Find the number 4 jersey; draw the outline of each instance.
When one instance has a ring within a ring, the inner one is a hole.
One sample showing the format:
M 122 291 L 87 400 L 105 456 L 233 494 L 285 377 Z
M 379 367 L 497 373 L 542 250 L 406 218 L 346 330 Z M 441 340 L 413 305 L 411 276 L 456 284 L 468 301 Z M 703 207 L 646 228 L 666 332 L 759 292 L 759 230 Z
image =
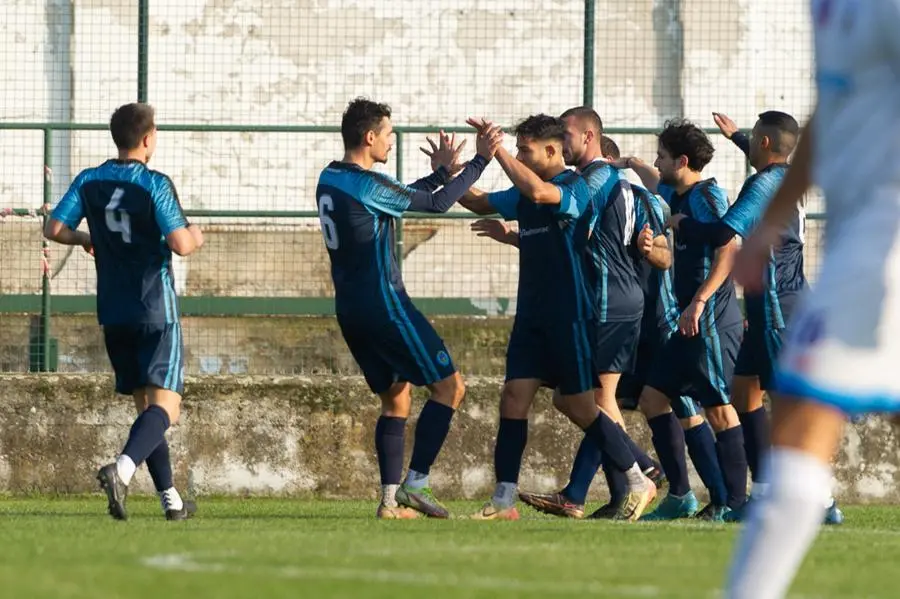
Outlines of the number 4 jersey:
M 75 230 L 83 219 L 87 219 L 94 251 L 97 274 L 97 302 L 98 318 L 101 325 L 178 322 L 179 313 L 173 279 L 171 252 L 164 237 L 187 224 L 174 187 L 169 177 L 150 169 L 141 161 L 112 159 L 79 174 L 52 213 L 52 217 Z

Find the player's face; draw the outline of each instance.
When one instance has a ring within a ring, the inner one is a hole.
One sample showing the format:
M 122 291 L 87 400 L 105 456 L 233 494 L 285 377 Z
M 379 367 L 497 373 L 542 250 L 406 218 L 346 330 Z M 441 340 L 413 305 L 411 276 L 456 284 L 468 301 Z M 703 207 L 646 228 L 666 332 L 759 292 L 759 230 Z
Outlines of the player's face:
M 517 154 L 516 158 L 531 170 L 540 175 L 547 170 L 550 160 L 550 155 L 547 142 L 521 137 L 517 137 Z
M 577 165 L 581 160 L 586 149 L 587 139 L 587 131 L 581 126 L 576 117 L 567 117 L 564 121 L 566 126 L 565 133 L 565 139 L 563 147 L 563 156 L 566 165 Z
M 391 120 L 385 116 L 375 133 L 370 150 L 371 156 L 376 163 L 386 163 L 393 146 L 394 132 Z
M 761 153 L 763 151 L 762 144 L 764 136 L 760 130 L 760 124 L 757 122 L 751 132 L 748 157 L 751 164 L 755 164 L 757 163 Z
M 657 156 L 654 165 L 659 172 L 661 182 L 668 185 L 674 185 L 677 181 L 677 176 L 679 169 L 679 161 L 675 158 L 662 146 L 658 146 Z

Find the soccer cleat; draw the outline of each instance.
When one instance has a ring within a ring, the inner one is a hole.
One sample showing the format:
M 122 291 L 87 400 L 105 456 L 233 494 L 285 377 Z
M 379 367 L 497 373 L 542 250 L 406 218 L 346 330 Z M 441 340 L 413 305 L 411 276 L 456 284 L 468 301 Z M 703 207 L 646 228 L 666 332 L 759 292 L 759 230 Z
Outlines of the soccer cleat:
M 696 514 L 695 519 L 709 522 L 722 523 L 726 521 L 725 517 L 731 510 L 729 507 L 710 503 L 705 507 L 700 512 Z
M 699 508 L 699 504 L 693 492 L 689 491 L 688 493 L 681 497 L 668 494 L 660 503 L 655 510 L 645 515 L 640 519 L 643 521 L 666 521 L 693 517 L 697 512 Z
M 829 525 L 841 525 L 844 520 L 844 515 L 837 505 L 836 501 L 833 501 L 831 505 L 827 509 L 824 520 L 824 524 Z
M 396 499 L 399 504 L 417 511 L 429 517 L 443 519 L 449 518 L 449 512 L 435 497 L 430 487 L 425 487 L 417 489 L 411 488 L 404 484 L 400 486 L 396 493 Z
M 419 512 L 410 508 L 403 506 L 387 506 L 383 503 L 379 505 L 375 516 L 379 519 L 388 519 L 392 520 L 397 519 L 415 519 L 419 517 Z
M 723 521 L 727 523 L 741 523 L 747 518 L 749 511 L 751 501 L 749 497 L 742 505 L 726 512 L 723 516 Z
M 587 517 L 589 519 L 604 519 L 609 520 L 614 519 L 622 502 L 621 500 L 615 503 L 611 502 L 606 504 L 596 510 Z
M 181 509 L 179 510 L 167 508 L 165 511 L 165 517 L 167 521 L 178 521 L 190 519 L 197 512 L 197 504 L 193 501 L 187 500 L 183 500 Z
M 520 516 L 515 505 L 507 507 L 502 507 L 495 505 L 492 501 L 488 501 L 479 511 L 468 518 L 475 520 L 501 520 L 514 521 L 519 520 Z
M 640 518 L 646 508 L 652 503 L 656 496 L 656 486 L 648 479 L 643 490 L 629 492 L 618 506 L 615 514 L 612 520 L 636 521 Z
M 103 467 L 98 471 L 97 478 L 100 484 L 101 489 L 105 491 L 108 501 L 108 512 L 114 519 L 121 520 L 127 520 L 127 513 L 125 505 L 128 491 L 128 488 L 121 479 L 118 474 L 116 464 L 112 463 Z
M 665 474 L 659 466 L 654 465 L 647 469 L 643 471 L 643 474 L 653 482 L 656 488 L 656 489 L 660 489 L 666 481 L 666 477 Z
M 560 492 L 543 494 L 520 492 L 519 497 L 523 502 L 540 512 L 552 515 L 576 519 L 580 519 L 584 517 L 584 505 L 571 502 L 567 497 Z

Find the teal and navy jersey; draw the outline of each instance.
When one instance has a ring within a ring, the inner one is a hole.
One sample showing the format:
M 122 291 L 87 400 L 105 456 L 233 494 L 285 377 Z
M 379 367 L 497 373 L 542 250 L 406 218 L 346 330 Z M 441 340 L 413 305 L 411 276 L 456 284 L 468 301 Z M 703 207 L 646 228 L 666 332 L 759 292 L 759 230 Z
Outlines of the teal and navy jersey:
M 673 283 L 673 266 L 665 270 L 656 269 L 642 256 L 634 245 L 632 253 L 644 299 L 644 309 L 641 327 L 641 338 L 654 341 L 667 338 L 676 331 L 680 314 L 674 292 Z M 636 207 L 636 226 L 639 230 L 647 223 L 656 236 L 665 230 L 670 249 L 674 246 L 670 229 L 666 231 L 665 224 L 670 214 L 668 205 L 646 189 L 632 184 Z
M 745 302 L 749 326 L 761 326 L 768 330 L 785 328 L 786 318 L 798 296 L 806 288 L 803 255 L 805 221 L 802 208 L 798 205 L 795 209 L 790 222 L 783 231 L 780 248 L 773 250 L 767 266 L 764 293 L 757 295 L 746 294 Z M 744 184 L 736 201 L 721 221 L 737 234 L 746 239 L 758 225 L 769 203 L 782 182 L 788 168 L 786 164 L 773 164 L 748 178 Z
M 681 239 L 676 235 L 674 258 L 674 279 L 675 295 L 681 312 L 686 309 L 703 283 L 710 275 L 717 247 L 709 243 L 697 243 Z M 712 178 L 695 184 L 683 194 L 677 194 L 673 188 L 662 183 L 658 187 L 659 194 L 668 204 L 673 214 L 683 214 L 702 223 L 718 222 L 728 210 L 727 194 Z M 712 315 L 712 322 L 707 318 L 701 321 L 701 332 L 707 332 L 710 324 L 720 328 L 743 323 L 743 316 L 737 303 L 733 280 L 730 275 L 708 300 L 703 315 Z
M 94 250 L 97 275 L 97 302 L 98 318 L 101 325 L 161 323 L 178 323 L 179 309 L 173 281 L 172 254 L 164 238 L 172 232 L 187 225 L 174 185 L 166 175 L 149 169 L 143 162 L 132 160 L 108 160 L 98 167 L 87 169 L 79 174 L 53 211 L 52 217 L 74 230 L 86 217 Z
M 487 164 L 485 159 L 476 155 L 451 183 L 447 172 L 442 169 L 410 185 L 406 185 L 387 175 L 362 168 L 352 163 L 332 162 L 321 172 L 316 191 L 316 199 L 324 242 L 329 253 L 337 314 L 357 313 L 360 309 L 393 315 L 401 301 L 409 301 L 398 267 L 395 252 L 395 219 L 408 210 L 428 212 L 446 212 L 480 176 Z
M 583 178 L 575 172 L 567 170 L 549 180 L 560 189 L 561 203 L 553 205 L 537 204 L 514 188 L 489 194 L 488 199 L 492 207 L 507 220 L 517 220 L 519 224 L 519 253 L 520 267 L 517 300 L 517 318 L 544 323 L 593 320 L 593 311 L 583 268 L 585 251 L 588 238 L 590 192 Z
M 594 290 L 595 309 L 599 323 L 631 321 L 641 318 L 643 310 L 643 296 L 634 263 L 632 252 L 639 229 L 636 225 L 636 211 L 635 198 L 631 183 L 614 168 L 604 162 L 597 160 L 587 165 L 581 174 L 588 186 L 591 196 L 589 220 L 591 230 L 588 246 L 589 267 L 588 271 L 590 287 Z

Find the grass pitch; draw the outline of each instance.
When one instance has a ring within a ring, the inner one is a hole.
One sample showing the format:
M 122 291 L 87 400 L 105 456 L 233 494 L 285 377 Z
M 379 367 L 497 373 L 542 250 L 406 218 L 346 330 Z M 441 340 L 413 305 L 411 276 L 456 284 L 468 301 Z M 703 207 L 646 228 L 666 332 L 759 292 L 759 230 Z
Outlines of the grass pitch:
M 718 596 L 737 531 L 735 526 L 688 522 L 632 524 L 561 520 L 539 515 L 520 505 L 524 519 L 516 523 L 455 520 L 375 521 L 373 502 L 301 501 L 262 499 L 200 499 L 198 516 L 189 522 L 165 522 L 155 498 L 129 498 L 130 521 L 116 523 L 105 514 L 105 498 L 93 497 L 46 499 L 0 498 L 0 597 L 11 599 L 68 598 L 146 599 L 259 598 L 427 598 L 616 597 L 711 598 Z M 846 524 L 822 531 L 793 588 L 792 598 L 897 597 L 896 576 L 900 544 L 900 507 L 846 507 Z M 480 504 L 461 502 L 449 506 L 456 515 L 475 511 Z

